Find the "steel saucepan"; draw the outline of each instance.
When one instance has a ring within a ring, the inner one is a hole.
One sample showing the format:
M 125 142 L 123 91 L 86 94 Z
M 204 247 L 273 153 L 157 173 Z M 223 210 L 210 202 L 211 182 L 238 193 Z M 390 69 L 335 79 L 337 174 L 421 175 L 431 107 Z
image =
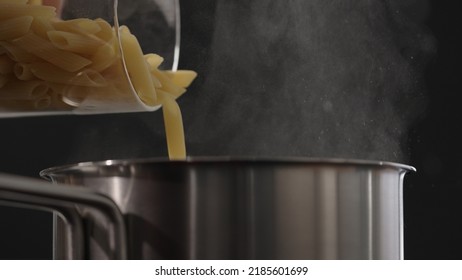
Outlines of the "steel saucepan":
M 388 162 L 334 159 L 283 158 L 278 159 L 190 158 L 184 161 L 171 161 L 159 159 L 115 160 L 81 163 L 42 170 L 41 176 L 52 181 L 56 186 L 42 182 L 39 186 L 22 188 L 17 196 L 19 186 L 11 180 L 0 185 L 12 187 L 0 187 L 0 200 L 6 200 L 49 207 L 59 211 L 61 217 L 56 224 L 56 258 L 112 259 L 117 258 L 142 259 L 403 259 L 403 181 L 405 173 L 416 170 L 410 166 Z

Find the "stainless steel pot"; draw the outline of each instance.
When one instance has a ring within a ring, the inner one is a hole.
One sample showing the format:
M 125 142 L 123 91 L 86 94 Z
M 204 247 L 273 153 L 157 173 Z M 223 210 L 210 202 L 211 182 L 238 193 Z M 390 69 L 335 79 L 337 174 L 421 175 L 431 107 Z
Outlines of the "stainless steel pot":
M 333 159 L 279 159 L 193 158 L 185 161 L 172 161 L 152 159 L 89 162 L 50 168 L 41 172 L 41 176 L 54 182 L 56 186 L 44 182 L 28 181 L 27 186 L 8 176 L 0 179 L 0 200 L 48 207 L 59 212 L 65 222 L 58 222 L 56 226 L 57 258 L 89 258 L 94 259 L 117 258 L 145 259 L 403 259 L 403 202 L 402 191 L 404 175 L 415 168 L 395 163 L 369 161 Z

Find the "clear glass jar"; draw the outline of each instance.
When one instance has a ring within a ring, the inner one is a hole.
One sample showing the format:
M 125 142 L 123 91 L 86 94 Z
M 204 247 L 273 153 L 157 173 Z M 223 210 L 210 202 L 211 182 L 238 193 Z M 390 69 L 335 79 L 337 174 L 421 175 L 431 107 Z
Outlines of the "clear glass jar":
M 160 105 L 151 89 L 159 82 L 155 73 L 168 76 L 167 70 L 176 70 L 179 56 L 180 20 L 178 0 L 40 0 L 0 0 L 0 71 L 0 117 L 14 117 L 69 114 L 92 114 L 126 112 L 151 111 L 158 109 Z M 146 69 L 151 77 L 146 76 Z

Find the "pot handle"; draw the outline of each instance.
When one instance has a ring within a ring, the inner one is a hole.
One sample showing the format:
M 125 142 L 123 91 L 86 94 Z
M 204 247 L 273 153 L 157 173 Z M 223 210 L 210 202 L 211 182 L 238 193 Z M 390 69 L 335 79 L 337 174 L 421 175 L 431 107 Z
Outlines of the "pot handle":
M 66 226 L 66 235 L 67 245 L 70 250 L 67 250 L 68 254 L 65 258 L 74 259 L 83 259 L 85 256 L 83 226 L 82 218 L 75 208 L 75 204 L 89 206 L 97 210 L 110 221 L 112 230 L 108 232 L 108 237 L 114 250 L 113 255 L 115 259 L 127 259 L 126 233 L 123 216 L 114 201 L 108 197 L 88 189 L 71 187 L 61 184 L 52 184 L 45 181 L 19 176 L 0 173 L 0 200 L 14 206 L 30 208 L 37 210 L 48 210 L 58 212 L 65 222 Z

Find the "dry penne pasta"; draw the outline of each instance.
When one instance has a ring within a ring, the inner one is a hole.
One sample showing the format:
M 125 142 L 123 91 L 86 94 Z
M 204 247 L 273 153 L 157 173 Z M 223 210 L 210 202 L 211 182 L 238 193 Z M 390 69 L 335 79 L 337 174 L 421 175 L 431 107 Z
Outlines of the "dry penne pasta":
M 62 95 L 62 101 L 67 104 L 74 107 L 79 107 L 80 105 L 91 93 L 92 88 L 81 86 L 65 86 L 60 92 Z
M 13 40 L 12 41 L 13 43 L 20 46 L 25 50 L 43 59 L 60 68 L 69 72 L 74 72 L 79 70 L 92 63 L 90 60 L 84 57 L 71 52 L 64 51 L 57 48 L 50 42 L 38 36 L 33 33 L 29 33 L 21 37 Z
M 94 53 L 94 49 L 106 43 L 96 37 L 92 37 L 79 34 L 75 34 L 71 32 L 61 31 L 50 31 L 47 33 L 50 41 L 53 45 L 60 49 L 84 54 L 90 54 Z
M 156 75 L 152 75 L 152 71 L 151 73 L 151 79 L 153 84 L 156 89 L 161 88 L 162 88 L 162 86 L 161 82 L 157 76 Z
M 51 97 L 48 95 L 46 95 L 41 97 L 38 99 L 34 101 L 36 102 L 32 102 L 32 107 L 33 105 L 36 109 L 40 109 L 42 110 L 50 107 L 51 105 Z
M 56 83 L 60 83 L 72 85 L 78 85 L 92 87 L 103 87 L 107 85 L 106 79 L 98 72 L 94 70 L 90 69 L 85 69 L 81 71 L 77 72 L 69 72 L 63 71 L 59 68 L 51 64 L 47 63 L 30 63 L 30 69 L 35 76 L 40 79 L 46 81 Z
M 49 88 L 44 82 L 36 80 L 34 81 L 22 81 L 15 79 L 11 79 L 2 87 L 2 91 L 0 93 L 0 100 L 8 99 L 11 100 L 36 100 L 40 98 L 46 94 Z
M 5 99 L 6 102 L 4 103 L 8 104 L 8 101 L 10 105 L 8 107 L 16 108 L 16 110 L 44 110 L 50 107 L 51 105 L 51 97 L 47 95 L 45 95 L 33 100 L 6 100 Z
M 0 3 L 0 19 L 7 19 L 19 17 L 24 16 L 43 17 L 53 19 L 56 15 L 56 8 L 50 6 L 34 5 L 25 5 L 21 3 Z
M 53 108 L 65 108 L 72 109 L 78 107 L 81 103 L 84 97 L 83 95 L 79 100 L 71 100 L 72 95 L 76 96 L 73 91 L 73 89 L 77 90 L 85 88 L 85 87 L 69 85 L 64 84 L 60 84 L 49 82 L 48 85 L 50 88 L 48 95 L 50 94 Z
M 12 3 L 15 4 L 24 4 L 28 3 L 28 0 L 0 0 L 0 4 Z
M 161 88 L 162 85 L 160 81 L 157 76 L 153 75 L 152 76 L 152 72 L 156 70 L 162 62 L 163 60 L 163 58 L 155 54 L 146 54 L 144 57 L 148 66 L 149 71 L 151 72 L 151 76 L 152 82 L 155 88 Z
M 25 35 L 30 29 L 33 18 L 32 16 L 23 16 L 21 17 L 13 18 L 5 20 L 0 21 L 0 40 L 8 40 L 16 38 Z
M 54 109 L 61 110 L 70 110 L 74 108 L 74 106 L 70 106 L 64 102 L 63 101 L 62 93 L 59 91 L 60 92 L 55 91 L 51 86 L 50 89 L 48 93 L 46 94 L 50 96 L 51 102 L 49 107 Z
M 128 28 L 120 32 L 121 44 L 123 51 L 124 62 L 125 62 L 130 79 L 133 84 L 135 90 L 142 101 L 147 104 L 150 105 L 156 104 L 157 97 L 155 88 L 152 82 L 148 67 L 144 59 L 143 53 L 136 37 L 130 33 L 129 33 Z
M 151 71 L 152 76 L 156 77 L 160 82 L 161 86 L 160 89 L 161 89 L 166 92 L 167 92 L 176 98 L 177 98 L 183 94 L 186 90 L 186 89 L 175 84 L 168 77 L 164 72 L 157 69 L 153 69 L 155 70 Z
M 49 96 L 44 96 L 39 99 L 35 100 L 1 100 L 0 106 L 3 110 L 15 112 L 20 111 L 28 111 L 47 110 L 51 105 L 51 101 Z
M 89 67 L 99 72 L 100 72 L 106 69 L 116 62 L 116 61 L 120 59 L 119 55 L 118 57 L 118 52 L 116 52 L 115 47 L 112 43 L 107 43 L 97 48 L 97 49 L 91 57 L 92 63 Z
M 63 92 L 64 88 L 69 86 L 63 83 L 59 83 L 47 82 L 47 84 L 50 88 L 51 92 L 55 92 L 57 94 L 61 94 Z
M 20 47 L 14 45 L 6 41 L 0 41 L 0 46 L 4 49 L 7 56 L 13 60 L 17 62 L 29 62 L 36 61 L 37 57 L 34 55 L 26 51 Z
M 0 55 L 0 74 L 5 75 L 13 72 L 14 65 L 15 63 L 11 58 L 6 55 Z
M 155 109 L 162 106 L 169 155 L 171 159 L 183 159 L 186 155 L 186 151 L 181 111 L 175 99 L 183 94 L 197 75 L 194 71 L 164 71 L 159 69 L 164 60 L 161 56 L 152 53 L 144 54 L 137 39 L 125 25 L 116 30 L 109 22 L 99 18 L 94 20 L 86 18 L 67 20 L 58 19 L 55 7 L 45 6 L 48 1 L 36 0 L 0 0 L 0 112 L 20 110 L 73 110 L 77 113 L 98 110 L 117 112 L 132 105 L 135 110 Z
M 185 88 L 189 87 L 190 85 L 197 76 L 197 74 L 195 71 L 187 70 L 178 70 L 176 71 L 165 71 L 161 72 L 164 73 L 172 82 L 178 86 Z
M 42 5 L 42 0 L 21 0 L 21 2 L 27 2 L 27 4 L 32 5 Z
M 160 102 L 162 103 L 162 107 L 167 144 L 168 152 L 170 159 L 184 159 L 186 156 L 186 148 L 185 143 L 183 123 L 182 118 L 181 111 L 174 97 L 163 91 L 158 91 Z
M 40 109 L 42 110 L 50 107 L 51 103 L 51 97 L 48 95 L 43 95 L 45 96 L 41 96 L 35 100 L 31 101 L 31 106 L 32 106 L 36 109 Z
M 156 54 L 151 53 L 149 54 L 145 54 L 144 57 L 149 66 L 149 71 L 152 71 L 156 69 L 161 65 L 164 60 L 162 57 Z
M 32 72 L 30 68 L 30 64 L 24 63 L 19 63 L 19 62 L 14 65 L 13 70 L 14 75 L 20 80 L 31 80 L 35 79 L 35 77 Z
M 0 75 L 0 92 L 2 87 L 3 88 L 6 83 L 7 83 L 10 78 L 8 75 Z
M 41 17 L 35 17 L 32 22 L 31 26 L 31 30 L 37 35 L 45 39 L 48 39 L 48 31 L 50 31 L 55 30 L 49 19 Z
M 94 34 L 96 36 L 104 41 L 109 41 L 113 40 L 116 36 L 114 29 L 111 26 L 108 22 L 102 19 L 97 19 L 93 20 L 99 25 L 100 29 L 100 31 Z
M 95 34 L 101 31 L 102 27 L 95 21 L 90 19 L 84 18 L 78 18 L 80 19 L 75 19 L 62 21 L 62 20 L 53 21 L 52 24 L 55 29 L 61 31 L 74 32 L 82 35 L 86 35 Z

